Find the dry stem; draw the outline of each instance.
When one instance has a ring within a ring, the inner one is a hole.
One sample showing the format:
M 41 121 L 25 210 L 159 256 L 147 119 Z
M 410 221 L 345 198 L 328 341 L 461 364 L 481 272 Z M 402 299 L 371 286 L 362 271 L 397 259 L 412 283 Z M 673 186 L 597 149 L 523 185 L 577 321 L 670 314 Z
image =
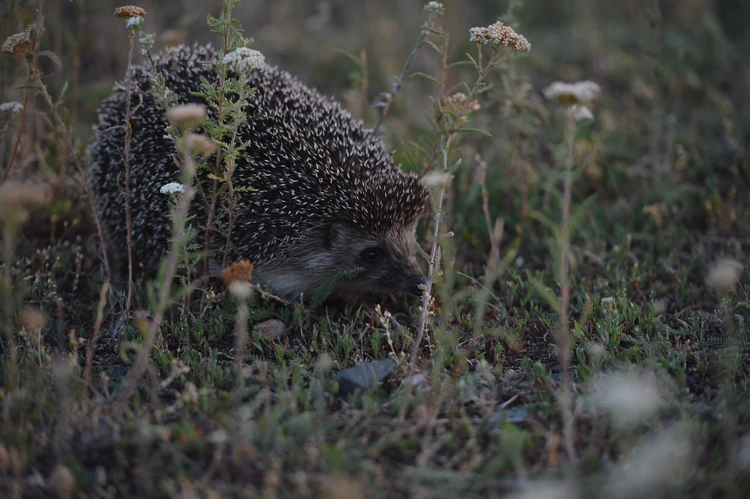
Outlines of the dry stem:
M 128 268 L 128 280 L 125 317 L 129 316 L 132 298 L 133 282 L 132 228 L 130 201 L 130 163 L 129 159 L 132 128 L 130 124 L 131 112 L 132 72 L 132 61 L 135 33 L 135 29 L 130 29 L 129 36 L 129 47 L 126 76 L 126 98 L 125 121 L 125 146 L 124 151 L 125 173 L 125 200 L 126 222 L 126 233 Z
M 570 231 L 569 220 L 572 201 L 573 167 L 573 152 L 576 129 L 575 117 L 570 116 L 567 120 L 567 154 L 565 168 L 562 211 L 561 250 L 560 272 L 561 302 L 557 343 L 559 361 L 561 368 L 561 392 L 559 396 L 563 420 L 563 429 L 566 451 L 570 460 L 575 462 L 576 456 L 573 435 L 574 418 L 572 404 L 570 364 L 571 358 L 571 349 L 570 332 L 568 320 L 570 299 Z
M 84 394 L 88 394 L 88 386 L 89 386 L 96 344 L 97 344 L 101 327 L 103 322 L 104 308 L 106 304 L 106 299 L 109 289 L 109 282 L 105 281 L 100 291 L 99 304 L 97 310 L 93 335 L 88 347 L 84 376 Z
M 163 280 L 160 287 L 160 295 L 154 316 L 145 332 L 145 340 L 140 349 L 136 358 L 135 364 L 125 380 L 124 385 L 113 406 L 113 414 L 115 418 L 119 418 L 140 379 L 147 370 L 151 351 L 156 334 L 163 320 L 170 298 L 171 287 L 179 262 L 179 247 L 183 242 L 184 227 L 189 214 L 192 178 L 195 172 L 195 168 L 188 145 L 186 143 L 182 168 L 186 178 L 183 184 L 185 188 L 181 195 L 180 200 L 172 230 L 171 245 L 164 269 Z

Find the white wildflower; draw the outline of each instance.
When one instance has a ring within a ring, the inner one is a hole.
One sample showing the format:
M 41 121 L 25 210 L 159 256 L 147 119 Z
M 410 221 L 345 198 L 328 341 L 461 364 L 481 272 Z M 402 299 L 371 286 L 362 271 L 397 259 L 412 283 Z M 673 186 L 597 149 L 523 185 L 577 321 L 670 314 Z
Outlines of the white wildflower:
M 634 449 L 630 455 L 612 467 L 607 481 L 604 485 L 604 496 L 613 498 L 658 497 L 666 496 L 665 491 L 683 484 L 693 476 L 691 459 L 693 451 L 693 443 L 688 426 L 676 425 L 650 436 Z
M 439 2 L 435 1 L 429 1 L 425 6 L 423 10 L 432 16 L 439 17 L 443 15 L 445 11 L 443 4 Z
M 139 16 L 135 16 L 127 19 L 126 23 L 126 27 L 130 29 L 135 29 L 139 27 L 143 24 L 144 18 Z
M 430 172 L 421 180 L 425 188 L 430 189 L 446 186 L 449 182 L 451 178 L 451 175 L 445 172 Z
M 230 65 L 235 70 L 239 72 L 244 72 L 249 71 L 263 67 L 265 63 L 265 58 L 263 54 L 256 50 L 245 47 L 241 47 L 225 55 L 222 61 L 223 64 Z
M 244 301 L 248 299 L 251 293 L 252 289 L 251 285 L 245 281 L 235 280 L 229 284 L 228 288 L 233 297 L 238 301 Z
M 663 403 L 664 395 L 652 376 L 646 375 L 637 376 L 632 374 L 615 374 L 600 380 L 596 385 L 592 400 L 595 406 L 608 412 L 612 418 L 623 426 L 631 426 L 643 420 L 660 409 Z
M 719 261 L 711 267 L 706 278 L 707 285 L 713 288 L 726 291 L 733 290 L 739 281 L 743 266 L 737 261 L 730 259 L 724 259 Z
M 174 194 L 183 193 L 185 189 L 183 185 L 177 182 L 171 182 L 164 185 L 160 188 L 160 193 L 165 194 Z
M 503 46 L 515 51 L 522 52 L 531 51 L 531 46 L 525 37 L 517 33 L 510 27 L 499 21 L 487 27 L 475 27 L 470 29 L 470 40 L 478 44 L 490 44 L 496 47 Z
M 594 116 L 588 107 L 580 105 L 573 105 L 568 107 L 565 111 L 566 115 L 572 118 L 576 122 L 584 120 L 593 120 Z
M 14 101 L 9 101 L 11 102 L 6 102 L 0 105 L 0 113 L 7 113 L 13 115 L 22 111 L 23 105 L 19 103 Z
M 596 83 L 592 81 L 582 81 L 574 83 L 568 83 L 557 81 L 549 85 L 543 92 L 546 98 L 567 106 L 578 105 L 587 105 L 598 99 L 601 92 L 601 87 Z

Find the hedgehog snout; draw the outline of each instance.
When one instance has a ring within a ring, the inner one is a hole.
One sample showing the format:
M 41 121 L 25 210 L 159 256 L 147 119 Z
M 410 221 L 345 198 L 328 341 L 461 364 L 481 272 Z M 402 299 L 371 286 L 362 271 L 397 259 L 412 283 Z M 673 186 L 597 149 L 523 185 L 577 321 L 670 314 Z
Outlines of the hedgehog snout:
M 422 296 L 423 292 L 422 286 L 426 285 L 427 281 L 425 277 L 420 277 L 412 281 L 411 285 L 406 288 L 406 293 L 417 296 Z

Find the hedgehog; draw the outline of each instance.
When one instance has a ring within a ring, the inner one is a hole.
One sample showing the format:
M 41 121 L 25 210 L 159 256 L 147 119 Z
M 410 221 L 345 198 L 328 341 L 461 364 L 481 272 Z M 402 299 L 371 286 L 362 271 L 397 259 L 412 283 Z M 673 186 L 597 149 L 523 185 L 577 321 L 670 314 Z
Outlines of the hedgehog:
M 247 260 L 254 264 L 253 283 L 270 286 L 278 295 L 290 298 L 308 298 L 342 271 L 358 269 L 336 286 L 336 292 L 396 292 L 420 295 L 425 279 L 416 257 L 416 227 L 429 195 L 417 176 L 402 172 L 381 138 L 332 99 L 317 92 L 286 72 L 265 64 L 250 75 L 248 83 L 254 90 L 244 109 L 248 119 L 239 127 L 237 143 L 249 143 L 233 174 L 233 183 L 241 192 L 230 240 L 228 262 Z M 159 188 L 179 178 L 175 142 L 166 135 L 167 115 L 151 94 L 150 71 L 156 70 L 165 78 L 167 87 L 178 96 L 178 104 L 206 103 L 197 95 L 203 78 L 213 82 L 218 77 L 209 62 L 218 59 L 212 46 L 183 45 L 167 49 L 155 57 L 152 64 L 134 67 L 132 77 L 139 91 L 132 96 L 130 161 L 130 196 L 132 253 L 135 267 L 154 268 L 167 251 L 171 228 L 169 219 L 170 199 Z M 126 233 L 123 144 L 126 95 L 122 86 L 116 86 L 112 95 L 101 104 L 94 138 L 88 149 L 91 163 L 89 182 L 110 249 L 116 248 L 114 260 L 123 263 Z M 194 180 L 199 193 L 191 204 L 192 225 L 201 235 L 196 242 L 203 243 L 212 181 L 201 168 Z M 220 217 L 208 227 L 211 269 L 220 269 L 226 241 L 227 220 Z M 211 108 L 208 115 L 216 119 L 216 114 Z

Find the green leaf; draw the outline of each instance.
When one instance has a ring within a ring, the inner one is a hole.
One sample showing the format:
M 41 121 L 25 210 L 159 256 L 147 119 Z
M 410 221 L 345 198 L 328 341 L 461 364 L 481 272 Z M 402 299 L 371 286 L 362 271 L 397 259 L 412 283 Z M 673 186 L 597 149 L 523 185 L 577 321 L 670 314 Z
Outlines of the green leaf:
M 37 53 L 37 57 L 45 57 L 51 60 L 58 68 L 58 69 L 62 69 L 62 63 L 60 59 L 57 55 L 50 51 L 44 50 L 46 51 L 40 51 Z
M 414 77 L 419 76 L 427 79 L 435 83 L 439 86 L 441 85 L 441 82 L 435 78 L 425 73 L 421 72 L 416 72 L 411 74 L 408 78 L 410 79 Z
M 327 280 L 314 294 L 310 302 L 310 308 L 313 309 L 318 308 L 330 295 L 338 284 L 343 281 L 356 278 L 364 269 L 361 267 L 354 267 L 354 268 L 346 270 L 336 274 Z
M 65 94 L 68 89 L 68 82 L 69 81 L 65 80 L 62 87 L 60 94 L 54 105 L 54 108 L 57 109 L 61 104 L 63 100 Z
M 542 299 L 547 302 L 550 307 L 559 316 L 561 315 L 562 311 L 559 298 L 547 287 L 537 279 L 529 275 L 528 278 L 533 288 Z
M 559 223 L 553 221 L 544 214 L 538 211 L 533 211 L 530 213 L 530 217 L 538 221 L 551 230 L 556 238 L 559 238 L 561 234 Z
M 428 45 L 440 55 L 442 55 L 443 51 L 443 49 L 434 43 L 429 40 L 425 40 L 425 43 Z
M 476 66 L 476 64 L 473 59 L 469 61 L 459 61 L 451 63 L 447 65 L 446 64 L 446 69 L 459 66 L 468 65 L 472 65 Z
M 479 133 L 485 135 L 489 137 L 493 136 L 488 132 L 480 129 L 468 127 L 469 128 L 459 128 L 454 130 L 455 132 L 462 133 Z

